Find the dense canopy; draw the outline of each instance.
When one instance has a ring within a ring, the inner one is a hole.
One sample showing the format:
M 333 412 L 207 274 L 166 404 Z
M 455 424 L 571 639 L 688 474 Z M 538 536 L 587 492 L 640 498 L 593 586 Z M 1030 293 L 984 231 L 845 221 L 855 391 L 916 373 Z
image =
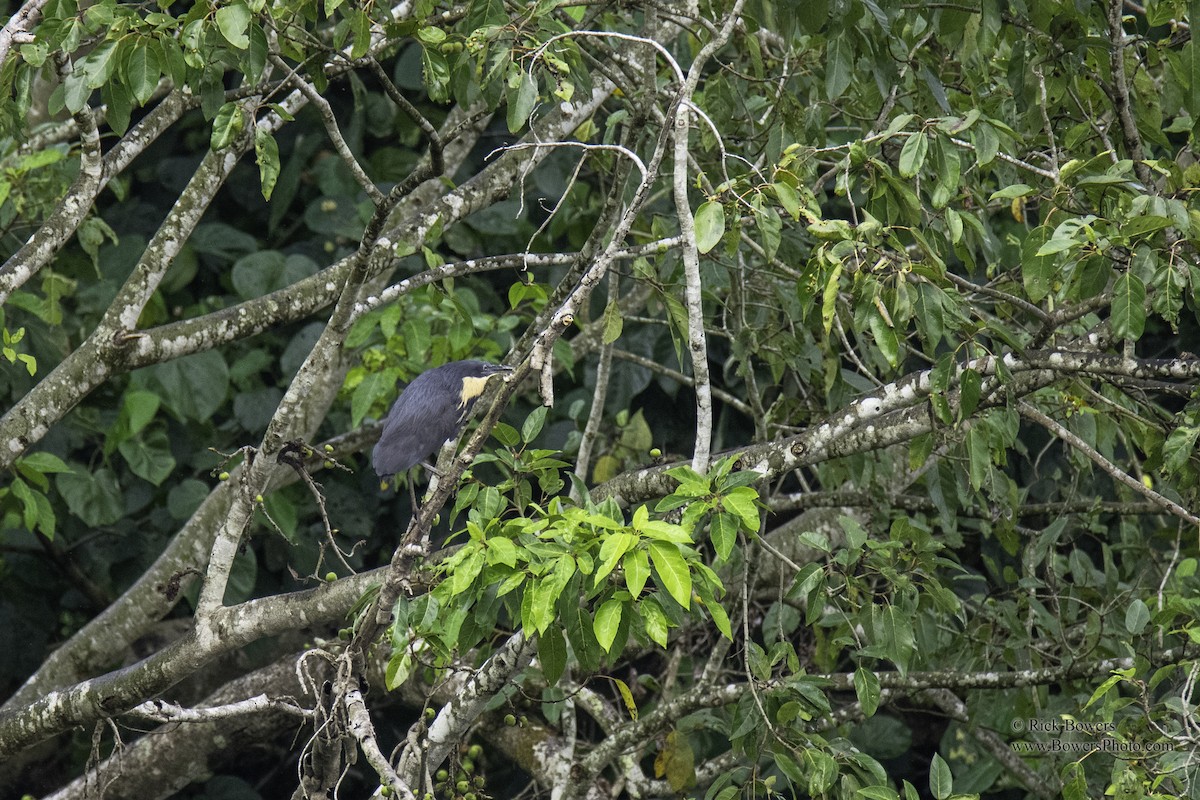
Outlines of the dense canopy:
M 0 795 L 211 798 L 364 797 L 376 791 L 404 798 L 987 798 L 1200 797 L 1198 679 L 1200 259 L 1197 2 L 1076 0 L 902 3 L 898 0 L 403 0 L 207 0 L 196 3 L 28 0 L 0 30 L 0 698 Z M 457 450 L 444 449 L 420 504 L 378 482 L 367 457 L 397 391 L 428 368 L 466 358 L 515 367 L 490 383 Z

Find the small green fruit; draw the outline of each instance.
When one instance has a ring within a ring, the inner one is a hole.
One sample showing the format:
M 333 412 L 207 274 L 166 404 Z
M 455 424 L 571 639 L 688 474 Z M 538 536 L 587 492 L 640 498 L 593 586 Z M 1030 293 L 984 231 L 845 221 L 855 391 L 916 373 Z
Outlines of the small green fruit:
M 464 794 L 470 789 L 470 785 L 467 781 L 463 780 L 456 783 L 456 789 L 460 794 Z
M 392 795 L 392 790 L 390 786 L 386 785 L 381 785 L 380 790 L 380 795 L 386 797 Z
M 662 451 L 658 448 L 652 448 L 649 452 L 650 457 L 654 458 L 658 458 L 662 456 Z
M 341 628 L 338 632 L 339 639 L 344 640 L 348 640 L 352 637 L 353 631 L 349 628 Z
M 474 744 L 468 748 L 467 755 L 473 759 L 478 759 L 483 753 L 482 745 Z
M 230 475 L 227 471 L 223 471 L 218 475 L 219 480 L 223 482 L 229 479 Z
M 336 581 L 338 577 L 336 573 L 331 571 L 326 573 L 325 578 L 326 582 L 331 582 Z
M 511 727 L 516 725 L 517 721 L 516 717 L 512 714 L 507 714 L 504 718 L 504 724 Z
M 445 781 L 448 779 L 449 775 L 448 771 L 445 769 L 439 769 L 436 774 L 435 777 L 437 781 Z

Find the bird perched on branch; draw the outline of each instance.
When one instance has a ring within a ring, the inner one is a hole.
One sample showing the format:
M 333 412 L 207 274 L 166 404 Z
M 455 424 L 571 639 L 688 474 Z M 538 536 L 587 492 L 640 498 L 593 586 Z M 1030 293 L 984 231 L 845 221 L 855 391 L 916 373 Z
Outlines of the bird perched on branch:
M 386 417 L 381 436 L 372 453 L 374 470 L 382 478 L 405 472 L 418 463 L 422 463 L 445 442 L 458 434 L 465 424 L 474 404 L 483 391 L 490 377 L 510 371 L 511 367 L 470 360 L 448 363 L 420 374 L 403 390 Z

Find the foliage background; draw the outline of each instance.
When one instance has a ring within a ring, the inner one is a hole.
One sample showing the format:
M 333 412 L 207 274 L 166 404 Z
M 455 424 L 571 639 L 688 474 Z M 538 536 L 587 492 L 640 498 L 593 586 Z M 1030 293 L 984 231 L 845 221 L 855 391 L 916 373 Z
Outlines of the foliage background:
M 266 797 L 394 792 L 462 798 L 519 796 L 1074 797 L 1200 797 L 1196 784 L 1197 306 L 1200 296 L 1194 122 L 1200 115 L 1195 2 L 904 3 L 849 0 L 657 3 L 244 1 L 162 5 L 33 0 L 13 10 L 0 36 L 1 464 L 0 647 L 0 793 L 72 797 L 102 785 L 108 797 Z M 397 386 L 430 366 L 464 357 L 520 365 L 482 411 L 482 424 L 417 516 L 403 493 L 381 492 L 365 457 Z

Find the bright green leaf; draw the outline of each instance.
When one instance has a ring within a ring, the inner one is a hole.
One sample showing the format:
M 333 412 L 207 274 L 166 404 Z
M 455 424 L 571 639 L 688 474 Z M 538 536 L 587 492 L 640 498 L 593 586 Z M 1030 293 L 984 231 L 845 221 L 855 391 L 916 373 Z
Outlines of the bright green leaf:
M 250 9 L 243 3 L 235 2 L 218 9 L 215 16 L 218 28 L 223 36 L 230 45 L 238 49 L 243 50 L 249 46 L 249 39 L 247 32 L 252 15 Z
M 649 544 L 650 558 L 655 571 L 663 585 L 675 600 L 686 609 L 690 607 L 692 583 L 692 579 L 685 560 L 678 545 L 652 540 Z
M 605 602 L 597 611 L 594 623 L 594 631 L 597 640 L 606 653 L 610 650 L 619 630 L 623 610 L 625 605 L 624 601 L 614 598 Z

